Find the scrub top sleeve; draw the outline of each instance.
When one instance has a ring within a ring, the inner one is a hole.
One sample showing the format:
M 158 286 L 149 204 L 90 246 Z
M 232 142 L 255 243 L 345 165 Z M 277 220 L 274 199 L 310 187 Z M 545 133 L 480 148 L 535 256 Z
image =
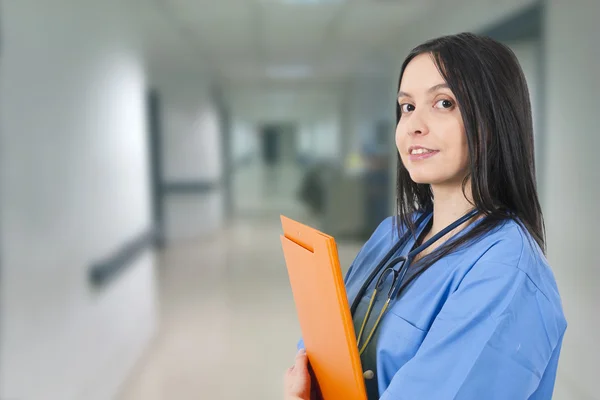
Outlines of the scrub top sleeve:
M 503 263 L 486 261 L 481 265 L 476 264 L 444 304 L 415 356 L 395 374 L 381 399 L 386 400 L 417 399 L 508 399 L 527 399 L 536 390 L 560 338 L 547 328 L 552 325 L 552 305 L 521 269 Z

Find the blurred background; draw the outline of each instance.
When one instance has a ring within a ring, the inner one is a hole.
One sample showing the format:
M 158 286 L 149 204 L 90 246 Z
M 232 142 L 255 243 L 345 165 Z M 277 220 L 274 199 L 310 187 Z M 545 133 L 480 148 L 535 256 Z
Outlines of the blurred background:
M 395 148 L 394 144 L 395 96 L 400 64 L 412 47 L 438 35 L 468 31 L 487 34 L 508 44 L 520 59 L 529 84 L 534 108 L 538 186 L 547 223 L 548 257 L 559 284 L 568 323 L 554 399 L 599 400 L 599 259 L 597 251 L 600 193 L 598 111 L 600 87 L 600 1 L 594 0 L 212 0 L 1 0 L 0 13 L 0 400 L 281 399 L 283 371 L 291 365 L 300 333 L 279 240 L 281 213 L 336 236 L 344 272 L 376 225 L 394 211 Z

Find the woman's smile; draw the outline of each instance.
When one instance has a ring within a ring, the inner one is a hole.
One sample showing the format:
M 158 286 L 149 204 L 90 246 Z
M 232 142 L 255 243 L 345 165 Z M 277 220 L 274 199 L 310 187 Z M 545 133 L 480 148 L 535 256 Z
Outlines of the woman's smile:
M 430 158 L 439 153 L 439 150 L 435 150 L 419 146 L 411 146 L 408 151 L 409 155 L 409 161 L 417 161 L 426 159 Z

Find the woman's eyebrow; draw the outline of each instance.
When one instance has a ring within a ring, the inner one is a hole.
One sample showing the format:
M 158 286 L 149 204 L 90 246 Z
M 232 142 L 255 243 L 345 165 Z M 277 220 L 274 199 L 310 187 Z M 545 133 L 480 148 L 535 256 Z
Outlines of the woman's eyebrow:
M 447 83 L 442 83 L 435 85 L 428 89 L 428 91 L 429 93 L 434 92 L 440 89 L 449 89 L 449 87 Z
M 447 83 L 441 83 L 431 87 L 426 91 L 429 93 L 434 92 L 440 89 L 449 89 L 449 87 Z M 400 92 L 399 90 L 397 98 L 404 97 L 412 97 L 409 93 L 401 91 Z

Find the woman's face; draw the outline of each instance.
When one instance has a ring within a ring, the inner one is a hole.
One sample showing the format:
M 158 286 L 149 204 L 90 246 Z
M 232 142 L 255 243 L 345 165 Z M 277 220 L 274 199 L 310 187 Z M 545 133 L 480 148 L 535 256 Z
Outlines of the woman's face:
M 439 185 L 460 185 L 468 170 L 468 146 L 463 121 L 455 97 L 447 85 L 429 54 L 421 54 L 413 59 L 406 67 L 401 82 L 398 100 L 401 111 L 401 117 L 396 130 L 396 144 L 402 161 L 414 182 L 424 184 Z

